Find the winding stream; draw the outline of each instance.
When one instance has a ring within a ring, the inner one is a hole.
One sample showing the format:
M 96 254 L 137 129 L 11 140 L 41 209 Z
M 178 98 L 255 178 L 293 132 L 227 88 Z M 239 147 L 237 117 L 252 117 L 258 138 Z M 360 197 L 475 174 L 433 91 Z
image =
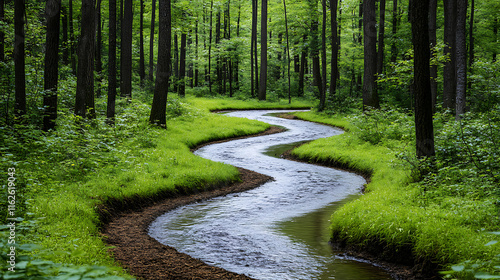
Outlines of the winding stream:
M 255 189 L 241 193 L 224 196 L 181 207 L 166 213 L 152 223 L 149 230 L 150 235 L 162 243 L 174 247 L 181 252 L 186 253 L 209 264 L 259 279 L 392 279 L 388 274 L 378 267 L 361 261 L 348 258 L 333 251 L 329 245 L 328 221 L 332 212 L 344 203 L 357 197 L 365 180 L 358 175 L 325 167 L 290 161 L 271 156 L 284 145 L 336 135 L 343 132 L 334 128 L 305 121 L 282 119 L 267 114 L 280 111 L 267 111 L 248 111 L 232 112 L 227 115 L 260 120 L 275 125 L 285 127 L 289 130 L 282 133 L 238 140 L 206 146 L 198 150 L 196 154 L 205 158 L 252 170 L 271 176 L 276 179 Z

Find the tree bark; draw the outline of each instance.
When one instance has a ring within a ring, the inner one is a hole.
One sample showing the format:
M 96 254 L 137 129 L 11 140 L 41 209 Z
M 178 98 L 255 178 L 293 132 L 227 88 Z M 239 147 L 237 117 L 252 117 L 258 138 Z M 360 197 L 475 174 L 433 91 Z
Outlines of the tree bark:
M 178 76 L 179 74 L 178 87 L 178 93 L 180 97 L 185 97 L 185 83 L 186 63 L 186 48 L 187 34 L 183 32 L 181 35 L 180 59 L 179 67 L 179 71 Z
M 5 33 L 4 32 L 0 30 L 0 62 L 4 61 L 5 54 L 4 56 Z M 5 14 L 4 9 L 5 3 L 4 5 L 4 0 L 0 0 L 0 22 L 3 23 L 4 23 L 5 19 L 4 18 Z
M 262 0 L 261 15 L 261 68 L 259 88 L 259 100 L 266 100 L 267 78 L 267 22 L 268 18 L 267 11 L 267 0 Z
M 444 109 L 454 110 L 456 102 L 456 55 L 456 29 L 457 25 L 456 20 L 456 15 L 457 9 L 455 0 L 444 0 L 445 21 L 444 22 L 444 41 L 445 45 L 444 54 L 450 58 L 445 63 L 443 77 L 443 105 Z
M 469 33 L 469 52 L 468 63 L 469 71 L 472 75 L 473 70 L 474 58 L 474 49 L 475 45 L 474 44 L 474 30 L 475 10 L 474 12 L 475 6 L 475 0 L 471 0 L 471 10 L 470 14 Z M 469 93 L 472 88 L 472 83 L 469 79 L 468 84 Z
M 144 12 L 144 0 L 140 0 L 140 24 L 139 37 L 140 41 L 139 45 L 139 75 L 141 83 L 142 84 L 145 78 L 145 63 L 144 42 L 143 30 Z
M 301 54 L 300 62 L 299 77 L 299 89 L 298 96 L 300 97 L 304 96 L 304 86 L 305 74 L 307 67 L 307 56 L 308 50 L 306 46 L 307 40 L 307 36 L 305 33 L 303 36 L 303 46 Z
M 415 118 L 416 140 L 416 153 L 418 158 L 426 157 L 430 157 L 435 155 L 432 117 L 433 113 L 432 102 L 432 98 L 430 90 L 430 68 L 429 62 L 430 56 L 429 39 L 428 22 L 429 0 L 410 0 L 410 5 L 412 32 L 412 40 L 414 47 L 414 81 L 415 103 Z
M 392 21 L 392 30 L 393 42 L 391 46 L 391 62 L 395 63 L 397 59 L 397 49 L 396 42 L 397 30 L 399 21 L 398 2 L 397 0 L 393 0 L 393 4 Z
M 101 93 L 101 84 L 102 76 L 101 78 L 102 68 L 102 61 L 101 57 L 102 45 L 102 38 L 101 15 L 101 0 L 97 0 L 96 11 L 96 29 L 97 33 L 96 38 L 96 42 L 95 65 L 95 69 L 97 76 L 97 89 L 96 93 L 97 97 L 100 97 Z
M 363 12 L 364 48 L 364 67 L 363 90 L 363 110 L 371 108 L 380 108 L 376 82 L 377 62 L 377 56 L 376 45 L 377 41 L 376 18 L 375 16 L 376 12 L 375 0 L 363 0 Z
M 258 9 L 257 0 L 252 0 L 252 22 L 251 45 L 251 96 L 254 97 L 257 95 L 258 89 L 258 77 L 257 44 L 257 17 Z
M 116 44 L 117 30 L 116 7 L 116 0 L 109 0 L 109 32 L 108 63 L 108 87 L 107 110 L 107 123 L 113 125 L 115 118 L 115 107 L 117 82 L 116 55 Z
M 466 100 L 467 78 L 467 55 L 466 32 L 467 3 L 467 0 L 457 0 L 457 12 L 456 45 L 456 77 L 457 81 L 456 92 L 456 119 L 459 120 L 466 111 Z
M 70 39 L 69 48 L 70 49 L 69 54 L 71 62 L 71 68 L 74 74 L 76 74 L 76 67 L 75 46 L 74 30 L 73 17 L 73 0 L 69 0 L 69 41 Z
M 323 101 L 323 105 L 321 109 L 323 111 L 326 106 L 326 101 L 327 79 L 327 67 L 326 46 L 326 33 L 327 17 L 327 13 L 326 0 L 322 0 L 322 16 L 323 20 L 322 29 L 322 36 L 321 34 L 322 40 L 322 49 L 321 47 L 322 56 L 321 54 L 322 60 L 322 90 L 321 94 Z
M 378 43 L 377 64 L 377 74 L 379 75 L 383 73 L 384 62 L 385 34 L 385 21 L 386 1 L 384 0 L 380 0 L 380 8 L 379 14 L 380 18 L 378 26 L 379 26 L 378 35 Z
M 171 4 L 170 0 L 159 0 L 159 13 L 158 52 L 157 67 L 155 87 L 151 112 L 150 117 L 150 123 L 166 128 L 166 111 L 170 73 L 171 51 Z
M 157 0 L 152 0 L 152 8 L 150 37 L 149 56 L 149 66 L 148 79 L 153 82 L 154 72 L 154 37 L 155 33 L 154 31 L 155 27 L 156 1 Z
M 208 56 L 208 73 L 207 78 L 209 86 L 209 92 L 211 96 L 212 94 L 212 86 L 211 59 L 212 54 L 211 54 L 213 31 L 213 0 L 211 0 L 210 22 L 209 29 L 209 37 Z
M 43 99 L 43 103 L 45 110 L 43 118 L 43 130 L 47 131 L 55 128 L 55 122 L 57 118 L 57 96 L 58 74 L 58 63 L 59 41 L 60 16 L 61 4 L 61 0 L 47 0 L 46 5 L 47 30 L 46 33 L 46 47 L 44 73 L 44 89 L 46 93 Z
M 331 43 L 332 47 L 331 62 L 330 88 L 330 94 L 333 98 L 336 94 L 337 77 L 339 76 L 338 69 L 338 61 L 339 43 L 339 39 L 337 31 L 338 27 L 337 26 L 337 16 L 338 0 L 330 0 L 331 20 Z
M 68 13 L 66 8 L 62 4 L 61 6 L 61 13 L 62 33 L 62 61 L 65 65 L 69 65 L 69 45 L 70 43 L 68 37 Z
M 80 39 L 78 50 L 77 88 L 76 89 L 75 114 L 82 117 L 95 118 L 94 91 L 94 60 L 96 35 L 95 20 L 95 0 L 82 0 L 82 8 Z
M 16 0 L 14 7 L 14 21 L 15 29 L 14 50 L 15 78 L 15 101 L 14 112 L 17 117 L 22 116 L 26 114 L 26 102 L 25 79 L 25 41 L 24 26 L 25 4 L 24 0 Z
M 429 29 L 429 39 L 431 48 L 436 47 L 437 41 L 436 29 L 437 9 L 437 0 L 430 0 L 429 3 L 429 25 L 428 23 Z M 430 69 L 431 81 L 431 86 L 432 104 L 433 110 L 435 110 L 437 101 L 437 74 L 438 68 L 436 64 L 432 64 Z M 436 52 L 432 49 L 431 50 L 431 55 L 434 59 L 436 56 Z
M 288 94 L 289 104 L 291 104 L 291 87 L 290 60 L 290 50 L 289 41 L 288 22 L 287 15 L 286 0 L 283 0 L 284 9 L 285 23 L 286 36 L 287 52 L 287 68 L 288 88 Z
M 130 99 L 132 96 L 132 46 L 133 14 L 133 9 L 132 0 L 125 0 L 124 3 L 123 14 L 123 18 L 121 28 L 121 73 L 120 71 L 121 79 L 121 96 Z

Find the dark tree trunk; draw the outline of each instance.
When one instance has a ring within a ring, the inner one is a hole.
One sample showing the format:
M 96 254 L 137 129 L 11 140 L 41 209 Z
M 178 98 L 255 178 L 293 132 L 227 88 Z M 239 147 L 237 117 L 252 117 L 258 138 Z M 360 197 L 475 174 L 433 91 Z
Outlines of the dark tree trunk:
M 254 97 L 257 95 L 258 89 L 258 70 L 257 47 L 257 21 L 258 7 L 257 0 L 252 0 L 252 23 L 251 46 L 251 96 Z
M 288 88 L 288 94 L 289 104 L 291 104 L 291 87 L 290 60 L 290 52 L 289 39 L 288 24 L 287 13 L 286 4 L 286 0 L 283 0 L 284 9 L 285 23 L 286 36 L 287 52 L 287 68 Z
M 384 44 L 385 36 L 385 21 L 386 1 L 384 0 L 380 0 L 380 8 L 379 14 L 380 18 L 378 26 L 379 26 L 378 35 L 378 43 L 377 64 L 377 74 L 380 74 L 379 75 L 383 73 L 384 61 L 384 56 L 385 42 Z
M 78 58 L 77 81 L 75 108 L 75 114 L 82 117 L 95 118 L 94 91 L 94 60 L 96 35 L 95 20 L 95 0 L 82 0 L 82 10 L 80 36 L 78 51 Z
M 339 40 L 337 30 L 337 12 L 338 0 L 330 0 L 331 20 L 331 43 L 332 47 L 331 62 L 330 88 L 330 96 L 335 96 L 336 92 L 337 77 L 339 76 L 338 69 L 338 60 L 339 44 Z
M 25 41 L 24 26 L 25 4 L 23 0 L 17 0 L 14 7 L 15 9 L 14 14 L 15 36 L 14 53 L 15 75 L 15 102 L 14 111 L 16 116 L 21 116 L 26 114 L 26 102 L 25 79 Z
M 475 10 L 474 12 L 475 6 L 475 0 L 471 0 L 471 10 L 470 14 L 469 31 L 469 53 L 468 62 L 469 72 L 472 73 L 474 61 L 474 28 Z M 472 83 L 469 79 L 468 83 L 468 87 L 469 91 L 469 93 L 472 87 Z
M 150 123 L 166 128 L 166 110 L 169 84 L 171 55 L 171 4 L 170 0 L 159 0 L 159 15 L 158 52 L 157 67 L 155 87 L 151 112 L 150 117 Z
M 456 76 L 457 81 L 456 94 L 456 119 L 459 120 L 466 111 L 466 100 L 467 78 L 467 55 L 466 32 L 467 3 L 467 0 L 457 0 L 457 12 L 456 45 Z
M 302 49 L 300 62 L 299 77 L 299 89 L 298 96 L 302 97 L 303 95 L 304 97 L 304 86 L 305 74 L 307 67 L 307 56 L 308 50 L 306 46 L 307 40 L 307 36 L 305 33 L 303 36 L 303 45 L 304 45 Z
M 66 7 L 65 7 L 61 5 L 61 9 L 62 37 L 62 60 L 65 65 L 69 65 L 69 46 L 70 42 L 68 42 L 68 13 Z
M 494 44 L 496 44 L 498 40 L 497 38 L 498 32 L 498 18 L 495 18 L 493 24 L 493 40 Z M 497 58 L 496 59 L 497 55 L 496 48 L 493 48 L 492 61 L 495 62 L 496 62 Z
M 198 21 L 196 21 L 195 32 L 195 59 L 196 61 L 194 65 L 194 87 L 198 87 L 199 85 L 199 67 L 198 58 L 199 60 L 198 53 L 199 44 L 198 25 Z
M 376 10 L 375 0 L 365 0 L 363 3 L 363 12 L 364 48 L 364 66 L 363 89 L 363 109 L 365 110 L 371 108 L 380 108 L 376 82 L 377 62 L 377 56 L 376 45 L 377 41 L 376 18 L 375 16 Z
M 144 44 L 143 27 L 144 9 L 144 5 L 143 0 L 140 0 L 140 26 L 139 35 L 140 39 L 139 56 L 139 75 L 141 83 L 142 84 L 145 78 L 145 61 Z
M 429 13 L 429 25 L 428 23 L 429 31 L 429 36 L 430 44 L 431 48 L 435 47 L 437 43 L 436 27 L 437 11 L 437 0 L 430 0 Z M 436 107 L 437 97 L 437 74 L 438 68 L 436 64 L 432 64 L 430 69 L 431 81 L 431 85 L 432 105 L 434 111 Z M 436 53 L 432 48 L 431 50 L 431 55 L 434 59 L 436 57 Z
M 427 157 L 435 156 L 432 115 L 433 117 L 432 98 L 430 88 L 430 67 L 429 62 L 430 56 L 429 41 L 428 22 L 429 0 L 410 0 L 410 4 L 412 31 L 412 39 L 414 47 L 414 82 L 415 104 L 415 118 L 416 140 L 416 153 L 418 158 Z
M 445 45 L 444 54 L 450 57 L 445 63 L 443 77 L 444 80 L 443 85 L 443 105 L 444 109 L 454 110 L 456 102 L 456 60 L 455 56 L 456 52 L 456 26 L 457 28 L 456 18 L 457 8 L 455 0 L 444 0 L 445 21 L 444 22 L 444 41 Z
M 220 96 L 222 93 L 222 85 L 223 81 L 222 76 L 222 63 L 221 58 L 219 53 L 216 58 L 216 66 L 217 80 L 218 92 Z M 220 9 L 217 14 L 216 30 L 215 41 L 216 46 L 219 47 L 220 42 L 221 38 L 221 14 Z
M 155 32 L 154 31 L 155 27 L 156 1 L 157 0 L 152 0 L 152 9 L 150 37 L 149 56 L 149 66 L 148 79 L 152 82 L 154 78 L 153 72 L 154 74 L 154 36 Z
M 266 100 L 267 78 L 267 17 L 268 19 L 267 10 L 267 0 L 262 0 L 261 15 L 261 68 L 259 88 L 259 100 Z
M 69 47 L 69 54 L 71 62 L 71 67 L 74 74 L 76 74 L 76 67 L 75 46 L 74 30 L 73 17 L 73 0 L 69 0 L 69 42 L 70 40 Z
M 96 29 L 97 33 L 96 42 L 95 66 L 95 70 L 97 74 L 97 90 L 96 94 L 99 98 L 101 94 L 101 84 L 102 76 L 101 78 L 102 70 L 102 61 L 101 57 L 102 45 L 102 37 L 101 16 L 101 0 L 97 0 L 96 13 Z
M 132 46 L 133 14 L 133 9 L 132 0 L 125 0 L 124 3 L 123 14 L 123 18 L 121 28 L 121 62 L 120 60 L 121 68 L 120 74 L 121 78 L 121 96 L 130 99 L 132 96 Z
M 43 130 L 47 131 L 55 128 L 55 122 L 57 118 L 57 96 L 58 74 L 58 62 L 59 40 L 60 16 L 61 0 L 47 0 L 46 5 L 47 30 L 46 33 L 46 47 L 44 73 L 44 89 L 46 93 L 43 99 L 43 104 L 45 109 L 43 120 Z
M 391 46 L 391 62 L 396 62 L 397 58 L 397 54 L 398 50 L 396 44 L 396 40 L 398 25 L 399 21 L 398 2 L 397 0 L 393 0 L 392 22 L 392 30 L 393 42 Z
M 5 33 L 4 32 L 0 30 L 0 62 L 4 61 L 5 54 L 4 56 Z M 4 19 L 5 14 L 4 9 L 4 0 L 0 0 L 0 22 L 3 23 L 4 23 L 5 20 Z
M 238 50 L 236 57 L 234 65 L 234 74 L 235 90 L 239 90 L 240 86 L 239 69 L 240 58 L 239 53 L 240 53 Z M 237 29 L 237 38 L 241 37 L 240 36 L 240 31 L 241 11 L 241 4 L 240 2 L 238 9 Z
M 207 78 L 209 86 L 209 92 L 211 96 L 212 94 L 212 86 L 211 67 L 211 56 L 212 56 L 211 52 L 213 35 L 213 0 L 211 2 L 210 20 L 209 31 L 209 35 L 208 54 L 208 73 Z
M 116 7 L 116 0 L 109 0 L 109 30 L 108 65 L 108 87 L 107 110 L 107 122 L 110 124 L 114 124 L 115 116 L 115 106 L 117 82 L 116 59 L 116 44 L 117 30 Z
M 326 54 L 326 31 L 327 17 L 327 13 L 326 0 L 322 0 L 322 16 L 323 20 L 321 40 L 322 40 L 322 45 L 321 49 L 322 55 L 321 54 L 322 60 L 322 76 L 321 80 L 322 82 L 320 96 L 320 102 L 319 111 L 323 111 L 325 109 L 326 103 L 326 87 L 327 83 L 326 79 L 327 75 L 327 69 L 326 65 L 327 61 Z
M 320 103 L 318 108 L 320 111 L 323 110 L 325 103 L 323 92 L 321 77 L 320 61 L 319 54 L 319 49 L 318 26 L 318 22 L 316 18 L 314 18 L 311 24 L 311 48 L 312 64 L 313 70 L 312 68 L 314 82 L 318 89 L 319 99 Z
M 180 97 L 185 97 L 185 83 L 186 63 L 186 48 L 187 34 L 183 32 L 181 35 L 180 59 L 179 68 L 178 93 Z

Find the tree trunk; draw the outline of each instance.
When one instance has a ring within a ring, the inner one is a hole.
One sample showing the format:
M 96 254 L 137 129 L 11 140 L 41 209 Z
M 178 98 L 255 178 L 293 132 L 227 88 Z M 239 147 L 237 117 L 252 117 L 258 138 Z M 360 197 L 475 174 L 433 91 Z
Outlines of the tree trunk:
M 430 90 L 430 67 L 429 62 L 430 56 L 429 41 L 428 22 L 429 0 L 410 0 L 410 6 L 412 30 L 412 39 L 414 47 L 414 82 L 415 104 L 415 118 L 416 140 L 416 153 L 418 158 L 426 157 L 430 157 L 435 155 L 432 117 L 433 113 L 432 102 L 432 98 Z
M 298 96 L 300 97 L 304 96 L 304 84 L 305 74 L 307 67 L 307 56 L 308 50 L 306 46 L 307 40 L 307 36 L 305 33 L 303 36 L 303 46 L 301 54 L 300 64 L 299 75 L 299 89 Z
M 5 34 L 1 29 L 0 31 L 0 62 L 3 62 L 4 60 L 5 55 L 4 54 Z M 0 21 L 2 24 L 5 22 L 4 15 L 5 17 L 4 6 L 4 0 L 0 0 Z
M 472 75 L 474 60 L 474 28 L 475 10 L 474 12 L 475 6 L 475 0 L 471 0 L 471 10 L 470 14 L 469 33 L 469 52 L 468 63 L 469 71 Z M 469 93 L 472 88 L 472 83 L 469 79 L 468 84 Z
M 384 61 L 384 54 L 385 42 L 384 44 L 385 36 L 385 19 L 386 1 L 384 0 L 380 0 L 380 8 L 379 15 L 380 15 L 378 35 L 378 43 L 377 64 L 377 74 L 379 75 L 383 73 Z
M 323 20 L 321 40 L 322 40 L 322 45 L 321 49 L 322 55 L 321 54 L 322 60 L 322 70 L 321 83 L 322 81 L 320 96 L 320 103 L 319 110 L 320 112 L 324 110 L 326 106 L 326 87 L 327 83 L 326 79 L 327 75 L 327 69 L 326 65 L 327 61 L 326 54 L 326 29 L 327 19 L 326 14 L 327 16 L 326 0 L 322 0 L 322 18 Z
M 267 0 L 262 0 L 261 15 L 261 68 L 259 88 L 259 100 L 266 100 L 267 78 L 267 22 L 268 18 L 267 11 Z
M 495 18 L 493 24 L 493 40 L 494 44 L 496 44 L 498 40 L 497 35 L 498 37 L 498 18 Z M 496 62 L 497 58 L 496 59 L 497 55 L 496 48 L 493 48 L 492 61 L 495 62 Z
M 199 85 L 199 64 L 198 59 L 199 59 L 198 55 L 199 41 L 198 28 L 199 24 L 197 19 L 195 29 L 195 61 L 196 61 L 194 65 L 194 87 L 198 87 Z
M 457 12 L 456 45 L 456 77 L 457 81 L 456 92 L 456 119 L 459 120 L 466 111 L 466 100 L 467 78 L 467 55 L 466 32 L 467 3 L 467 0 L 457 0 Z
M 392 21 L 392 30 L 393 42 L 391 46 L 391 62 L 395 63 L 397 59 L 397 49 L 396 42 L 397 30 L 399 21 L 398 2 L 397 0 L 393 0 L 393 4 Z
M 139 37 L 140 41 L 139 45 L 139 75 L 141 84 L 142 84 L 145 78 L 145 62 L 144 43 L 143 28 L 144 8 L 144 0 L 140 0 L 140 20 Z
M 429 13 L 429 25 L 428 23 L 429 31 L 429 39 L 431 48 L 436 47 L 437 41 L 436 29 L 437 9 L 437 0 L 430 0 Z M 434 111 L 436 107 L 437 97 L 437 74 L 438 68 L 436 64 L 432 64 L 430 69 L 431 81 L 431 85 L 432 105 Z M 431 50 L 431 55 L 434 59 L 436 56 L 436 52 L 432 49 Z
M 444 80 L 443 85 L 443 105 L 444 109 L 454 110 L 456 102 L 456 61 L 455 57 L 456 51 L 456 29 L 457 25 L 456 20 L 456 15 L 457 9 L 455 0 L 444 0 L 445 21 L 444 22 L 444 41 L 445 45 L 444 54 L 450 58 L 445 63 L 443 77 Z
M 82 9 L 80 36 L 78 51 L 77 87 L 76 90 L 75 114 L 82 117 L 95 118 L 94 91 L 94 60 L 96 35 L 95 20 L 95 0 L 82 0 Z
M 157 0 L 152 0 L 152 8 L 150 37 L 149 56 L 149 66 L 148 79 L 153 82 L 154 72 L 154 37 L 155 33 L 154 31 L 155 27 L 156 1 Z
M 338 71 L 338 60 L 339 44 L 339 40 L 337 30 L 337 12 L 338 0 L 330 0 L 331 20 L 331 43 L 332 47 L 331 62 L 330 88 L 330 96 L 334 97 L 336 94 L 336 90 L 337 78 L 339 74 Z
M 76 74 L 76 67 L 75 46 L 74 30 L 73 17 L 73 0 L 69 0 L 69 41 L 70 39 L 69 47 L 70 51 L 69 52 L 71 63 L 71 68 L 74 74 Z
M 169 84 L 171 55 L 171 4 L 170 0 L 159 0 L 159 16 L 158 49 L 158 53 L 156 77 L 155 87 L 150 117 L 150 123 L 166 128 L 166 110 Z
M 257 21 L 258 7 L 257 0 L 252 0 L 252 23 L 251 46 L 251 96 L 254 97 L 257 95 L 258 89 L 258 72 L 257 49 Z
M 178 92 L 179 71 L 179 53 L 178 40 L 178 36 L 175 32 L 174 34 L 174 51 L 173 70 L 173 75 L 174 91 L 177 92 Z
M 116 94 L 117 82 L 116 59 L 116 43 L 117 31 L 116 8 L 116 0 L 109 0 L 109 33 L 108 62 L 108 87 L 107 110 L 107 120 L 108 124 L 114 124 L 115 116 L 115 106 Z
M 43 118 L 43 130 L 47 131 L 55 128 L 55 122 L 57 118 L 57 96 L 58 74 L 58 62 L 59 40 L 60 17 L 61 1 L 59 0 L 47 0 L 46 5 L 47 30 L 46 33 L 46 47 L 44 73 L 44 89 L 46 93 L 43 99 L 43 103 L 45 110 Z
M 186 48 L 187 34 L 183 32 L 181 35 L 180 59 L 179 68 L 178 93 L 180 97 L 185 97 L 185 83 L 186 63 Z
M 289 41 L 288 24 L 287 13 L 286 4 L 286 0 L 283 0 L 284 9 L 285 23 L 286 37 L 287 47 L 287 67 L 288 87 L 288 94 L 289 104 L 291 104 L 291 87 L 290 60 L 290 50 Z
M 207 78 L 209 86 L 209 92 L 211 96 L 212 94 L 212 86 L 211 67 L 211 56 L 212 56 L 211 52 L 213 32 L 213 0 L 211 2 L 210 20 L 209 33 L 208 60 L 208 73 Z
M 363 89 L 363 110 L 371 108 L 380 108 L 376 82 L 377 62 L 377 58 L 376 45 L 377 41 L 376 18 L 375 16 L 376 12 L 375 0 L 363 0 L 363 12 L 364 48 L 364 66 Z
M 62 5 L 61 6 L 61 14 L 62 20 L 61 18 L 62 28 L 62 42 L 63 40 L 62 47 L 62 61 L 64 65 L 69 65 L 69 45 L 70 43 L 68 37 L 68 13 L 66 9 L 67 8 Z
M 96 94 L 99 98 L 101 94 L 101 84 L 102 76 L 101 78 L 102 70 L 102 61 L 101 57 L 102 43 L 102 38 L 101 17 L 101 0 L 97 0 L 96 11 L 96 29 L 97 33 L 96 42 L 95 65 L 95 69 L 97 76 L 97 90 Z
M 24 1 L 17 0 L 19 1 L 15 1 L 14 12 L 14 21 L 15 29 L 14 50 L 15 78 L 15 102 L 14 111 L 16 116 L 22 116 L 26 114 L 26 101 L 25 78 L 25 42 L 24 25 L 25 5 Z
M 121 96 L 130 99 L 132 96 L 132 46 L 133 16 L 133 9 L 132 0 L 125 0 L 124 2 L 123 17 L 121 29 L 121 73 L 120 71 L 121 79 Z

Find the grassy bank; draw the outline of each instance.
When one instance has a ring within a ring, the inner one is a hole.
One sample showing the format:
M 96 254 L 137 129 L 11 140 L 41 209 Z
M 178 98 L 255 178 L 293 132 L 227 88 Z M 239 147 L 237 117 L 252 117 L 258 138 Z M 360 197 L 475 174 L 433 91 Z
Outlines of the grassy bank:
M 16 216 L 20 217 L 16 231 L 19 256 L 17 260 L 16 275 L 23 279 L 39 275 L 46 276 L 64 272 L 68 275 L 85 275 L 101 279 L 110 276 L 128 277 L 109 255 L 99 232 L 101 224 L 98 213 L 99 207 L 110 202 L 166 197 L 181 193 L 197 192 L 205 188 L 238 180 L 238 170 L 231 166 L 203 159 L 192 154 L 189 149 L 209 141 L 257 133 L 266 130 L 270 125 L 259 122 L 209 113 L 210 110 L 231 108 L 249 109 L 255 107 L 254 103 L 244 104 L 224 99 L 178 99 L 174 97 L 169 100 L 167 130 L 151 127 L 147 121 L 150 107 L 135 100 L 119 112 L 115 127 L 106 126 L 103 119 L 91 121 L 77 119 L 70 112 L 60 115 L 57 131 L 46 133 L 20 126 L 13 130 L 4 127 L 2 132 L 5 158 L 1 163 L 2 169 L 15 168 L 18 206 Z M 10 249 L 8 243 L 9 228 L 4 227 L 2 231 L 2 257 L 6 257 Z M 2 217 L 7 218 L 7 189 L 5 184 L 2 196 Z M 279 103 L 259 102 L 259 108 L 274 108 L 288 105 Z M 2 273 L 7 271 L 6 262 L 2 261 Z M 304 107 L 304 102 L 291 106 Z
M 483 175 L 464 160 L 462 165 L 458 159 L 452 163 L 446 161 L 446 150 L 460 145 L 452 140 L 460 130 L 453 121 L 447 121 L 447 116 L 436 116 L 437 131 L 436 142 L 438 154 L 434 171 L 428 172 L 428 163 L 417 161 L 413 156 L 413 121 L 406 113 L 386 111 L 377 113 L 347 117 L 331 117 L 314 113 L 296 113 L 300 118 L 347 128 L 348 132 L 342 135 L 314 141 L 293 151 L 294 155 L 305 160 L 321 162 L 338 162 L 349 168 L 371 174 L 371 182 L 367 187 L 365 195 L 345 206 L 333 215 L 331 222 L 332 238 L 350 248 L 368 251 L 391 261 L 419 264 L 421 269 L 449 269 L 446 277 L 462 279 L 498 275 L 500 246 L 495 240 L 499 228 L 498 185 L 493 177 Z M 491 137 L 488 133 L 482 137 Z

